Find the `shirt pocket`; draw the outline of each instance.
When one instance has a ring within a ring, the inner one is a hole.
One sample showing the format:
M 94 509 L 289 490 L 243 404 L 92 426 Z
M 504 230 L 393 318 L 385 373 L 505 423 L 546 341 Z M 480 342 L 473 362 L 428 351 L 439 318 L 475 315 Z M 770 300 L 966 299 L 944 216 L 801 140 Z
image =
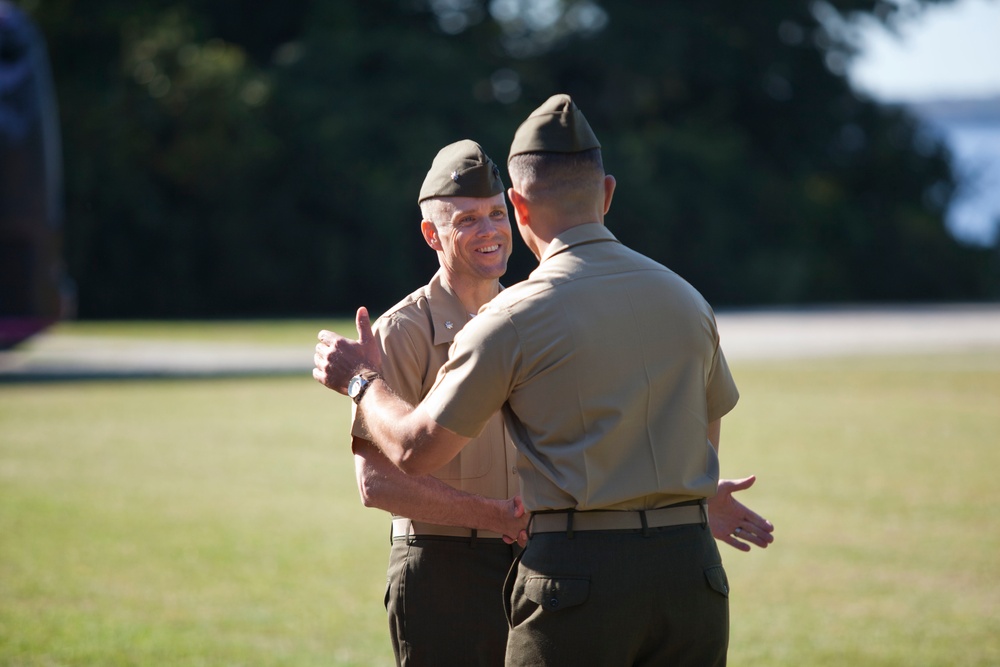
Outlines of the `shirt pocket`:
M 502 424 L 498 419 L 494 418 L 478 437 L 469 442 L 452 460 L 433 473 L 433 476 L 444 481 L 454 482 L 461 480 L 469 480 L 481 478 L 487 475 L 493 467 L 493 460 L 495 456 L 502 456 L 505 450 L 504 432 Z

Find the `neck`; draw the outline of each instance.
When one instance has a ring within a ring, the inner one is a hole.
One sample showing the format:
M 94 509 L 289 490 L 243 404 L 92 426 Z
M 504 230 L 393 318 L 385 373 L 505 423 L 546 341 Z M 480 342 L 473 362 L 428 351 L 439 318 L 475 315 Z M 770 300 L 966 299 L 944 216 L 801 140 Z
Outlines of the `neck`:
M 464 280 L 458 279 L 445 273 L 443 277 L 443 282 L 458 298 L 469 313 L 474 315 L 484 305 L 494 298 L 499 292 L 499 279 L 482 279 Z
M 518 227 L 525 242 L 540 261 L 555 236 L 575 226 L 590 223 L 602 224 L 610 207 L 616 184 L 613 176 L 605 173 L 600 188 L 575 190 L 574 196 L 554 197 L 543 188 L 540 192 L 533 192 L 534 182 L 520 183 L 516 177 L 508 193 L 514 208 Z
M 546 220 L 540 220 L 536 217 L 532 216 L 533 223 L 530 227 L 531 241 L 524 240 L 539 261 L 544 256 L 548 247 L 556 236 L 567 230 L 580 225 L 592 223 L 603 223 L 603 216 L 583 215 L 578 216 L 572 215 L 559 215 Z

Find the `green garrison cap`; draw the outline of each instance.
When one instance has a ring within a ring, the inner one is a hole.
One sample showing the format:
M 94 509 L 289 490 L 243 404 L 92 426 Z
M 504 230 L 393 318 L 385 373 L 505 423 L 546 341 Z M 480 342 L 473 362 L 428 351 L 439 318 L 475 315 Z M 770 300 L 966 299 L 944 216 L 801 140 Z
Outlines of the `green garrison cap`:
M 445 146 L 438 152 L 426 176 L 419 192 L 418 203 L 430 198 L 460 196 L 464 197 L 487 198 L 503 193 L 504 189 L 498 167 L 485 153 L 479 144 L 470 140 L 462 140 Z
M 601 147 L 600 143 L 583 114 L 568 94 L 558 94 L 551 97 L 533 112 L 529 116 L 516 130 L 508 159 L 520 154 L 538 152 L 574 153 Z

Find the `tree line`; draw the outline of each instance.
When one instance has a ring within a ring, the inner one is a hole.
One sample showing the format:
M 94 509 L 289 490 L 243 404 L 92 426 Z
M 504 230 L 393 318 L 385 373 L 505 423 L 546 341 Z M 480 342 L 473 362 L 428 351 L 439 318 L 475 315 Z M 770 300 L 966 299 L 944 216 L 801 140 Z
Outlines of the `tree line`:
M 899 7 L 881 0 L 664 2 L 573 0 L 402 0 L 249 2 L 245 0 L 21 0 L 46 37 L 59 102 L 65 170 L 65 254 L 84 318 L 313 316 L 348 313 L 362 303 L 379 312 L 431 276 L 437 260 L 420 238 L 416 193 L 437 149 L 460 138 L 475 138 L 502 167 L 516 125 L 539 103 L 555 92 L 571 93 L 603 141 L 606 168 L 619 182 L 607 225 L 620 239 L 688 278 L 716 307 L 779 304 L 990 299 L 1000 296 L 998 251 L 962 245 L 949 235 L 943 220 L 957 185 L 948 154 L 905 109 L 881 106 L 853 92 L 844 74 L 853 50 L 849 17 L 865 12 L 889 22 Z M 505 283 L 525 277 L 535 261 L 519 241 Z

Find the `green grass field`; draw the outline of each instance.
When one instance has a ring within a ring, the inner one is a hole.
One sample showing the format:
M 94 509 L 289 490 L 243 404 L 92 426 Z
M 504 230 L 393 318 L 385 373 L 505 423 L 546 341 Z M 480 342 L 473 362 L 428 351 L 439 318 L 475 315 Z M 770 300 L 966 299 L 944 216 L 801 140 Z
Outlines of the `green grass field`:
M 349 402 L 304 377 L 0 384 L 0 664 L 7 666 L 283 666 L 392 664 L 382 605 L 388 545 L 387 522 L 382 512 L 364 509 L 357 498 L 347 438 Z M 722 546 L 733 590 L 730 664 L 744 666 L 1000 665 L 1000 491 L 995 477 L 1000 465 L 1000 349 L 977 354 L 733 363 L 742 401 L 722 427 L 723 474 L 758 474 L 758 483 L 743 499 L 775 522 L 777 541 L 768 550 L 745 554 Z M 63 325 L 73 335 L 127 335 L 216 340 L 236 336 L 252 342 L 311 345 L 319 322 L 279 324 Z

